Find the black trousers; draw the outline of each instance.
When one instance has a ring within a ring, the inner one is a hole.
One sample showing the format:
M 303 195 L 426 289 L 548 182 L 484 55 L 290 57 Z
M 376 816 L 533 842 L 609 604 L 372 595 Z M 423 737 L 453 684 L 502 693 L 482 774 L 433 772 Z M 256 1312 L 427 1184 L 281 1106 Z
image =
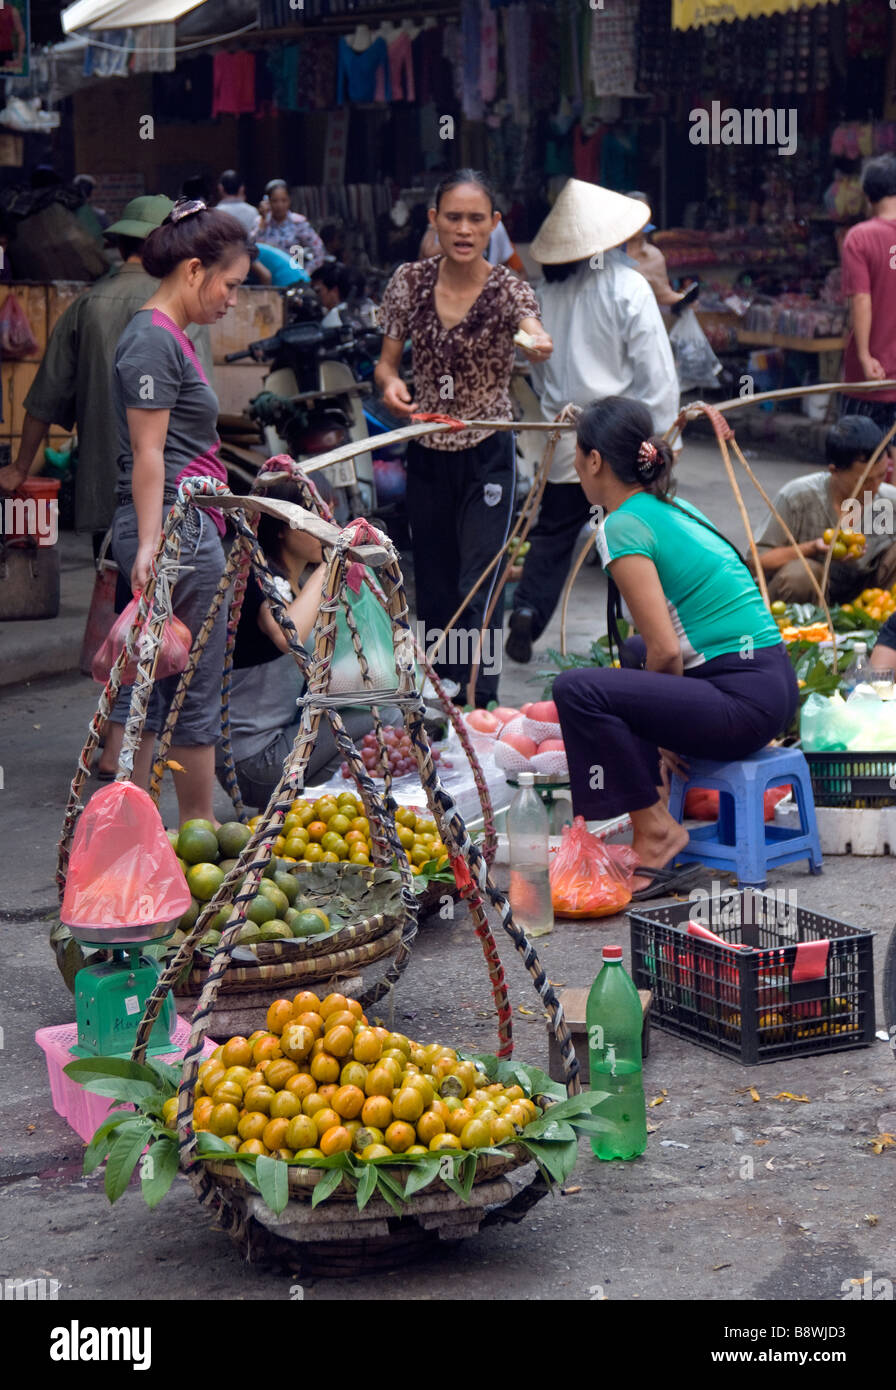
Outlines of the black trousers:
M 498 431 L 474 447 L 452 452 L 428 448 L 415 441 L 408 446 L 406 504 L 412 536 L 416 589 L 416 611 L 423 644 L 429 650 L 441 634 L 456 608 L 507 539 L 512 515 L 515 491 L 515 443 L 512 431 Z M 459 620 L 457 628 L 448 633 L 435 666 L 439 675 L 458 682 L 464 692 L 477 651 L 482 620 L 500 573 L 500 564 L 477 591 Z M 483 640 L 475 691 L 478 704 L 497 699 L 503 644 L 503 594 L 498 600 Z
M 532 637 L 537 640 L 547 626 L 561 595 L 569 570 L 578 536 L 590 515 L 590 505 L 579 483 L 555 484 L 548 482 L 545 487 L 537 521 L 529 536 L 531 548 L 524 561 L 523 576 L 514 595 L 513 610 L 528 609 L 534 614 Z
M 552 688 L 567 750 L 574 812 L 588 819 L 602 820 L 655 805 L 659 775 L 658 747 L 700 758 L 734 760 L 754 754 L 786 728 L 798 704 L 797 681 L 783 643 L 744 654 L 723 655 L 678 675 L 623 668 L 588 668 L 561 672 Z

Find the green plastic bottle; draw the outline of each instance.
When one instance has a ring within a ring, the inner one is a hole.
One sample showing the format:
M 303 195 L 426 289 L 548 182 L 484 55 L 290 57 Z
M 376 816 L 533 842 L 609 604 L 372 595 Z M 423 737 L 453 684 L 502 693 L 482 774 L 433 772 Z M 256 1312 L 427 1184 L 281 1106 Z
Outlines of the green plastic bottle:
M 641 1004 L 636 987 L 622 965 L 622 947 L 605 945 L 602 952 L 603 966 L 592 987 L 587 1002 L 586 1019 L 590 1064 L 590 1090 L 607 1091 L 611 1094 L 597 1109 L 598 1116 L 613 1121 L 615 1127 L 591 1138 L 593 1153 L 600 1159 L 632 1159 L 643 1153 L 647 1142 L 645 1097 L 643 1088 L 641 1043 L 643 1023 Z

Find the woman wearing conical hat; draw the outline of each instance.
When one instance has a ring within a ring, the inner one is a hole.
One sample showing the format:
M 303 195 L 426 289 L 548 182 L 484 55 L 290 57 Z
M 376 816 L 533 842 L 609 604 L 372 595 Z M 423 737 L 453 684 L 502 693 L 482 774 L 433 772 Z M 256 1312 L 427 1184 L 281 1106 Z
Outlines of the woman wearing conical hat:
M 649 205 L 578 179 L 569 179 L 531 245 L 531 255 L 544 266 L 545 281 L 537 290 L 542 321 L 556 346 L 549 362 L 534 366 L 531 373 L 545 420 L 553 420 L 567 403 L 583 406 L 594 399 L 620 395 L 640 400 L 649 410 L 655 431 L 661 435 L 673 422 L 680 408 L 678 379 L 666 330 L 650 285 L 620 248 L 650 219 Z M 578 536 L 589 517 L 589 505 L 580 489 L 574 466 L 574 434 L 566 430 L 558 442 L 520 585 L 516 592 L 505 651 L 514 661 L 530 661 L 533 643 L 546 628 L 561 593 Z

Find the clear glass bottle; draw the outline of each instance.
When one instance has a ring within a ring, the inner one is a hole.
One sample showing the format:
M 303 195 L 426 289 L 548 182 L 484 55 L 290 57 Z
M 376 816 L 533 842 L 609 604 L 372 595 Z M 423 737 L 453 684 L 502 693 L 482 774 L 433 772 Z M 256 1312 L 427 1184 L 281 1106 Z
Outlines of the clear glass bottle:
M 510 866 L 510 903 L 515 919 L 530 938 L 546 935 L 553 929 L 554 918 L 549 877 L 549 825 L 547 813 L 535 787 L 533 773 L 521 772 L 518 776 L 519 788 L 507 814 Z
M 631 1159 L 643 1153 L 647 1144 L 646 1107 L 642 1075 L 642 1042 L 643 1014 L 637 989 L 622 965 L 622 947 L 605 945 L 602 952 L 603 966 L 590 991 L 586 1008 L 586 1023 L 589 1048 L 590 1078 L 589 1089 L 611 1093 L 595 1112 L 599 1117 L 613 1122 L 614 1128 L 592 1137 L 592 1150 L 599 1159 Z
M 853 649 L 853 661 L 844 673 L 841 679 L 841 684 L 844 694 L 848 695 L 860 685 L 870 682 L 872 675 L 871 663 L 867 653 L 867 644 L 863 642 L 855 642 Z

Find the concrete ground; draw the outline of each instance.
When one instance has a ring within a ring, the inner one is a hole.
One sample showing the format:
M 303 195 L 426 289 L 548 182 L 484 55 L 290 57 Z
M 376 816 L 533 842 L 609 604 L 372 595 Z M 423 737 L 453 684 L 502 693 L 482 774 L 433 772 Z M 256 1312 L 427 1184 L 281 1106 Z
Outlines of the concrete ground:
M 893 1053 L 882 1039 L 869 1047 L 748 1068 L 654 1028 L 644 1077 L 652 1129 L 645 1156 L 632 1163 L 600 1163 L 584 1145 L 567 1196 L 546 1197 L 517 1225 L 495 1225 L 456 1248 L 445 1248 L 391 1275 L 340 1280 L 302 1280 L 303 1296 L 309 1299 L 644 1300 L 840 1300 L 866 1290 L 892 1298 L 896 1261 L 892 1200 L 896 1147 L 871 1143 L 877 1135 L 896 1135 Z M 53 1111 L 43 1055 L 34 1043 L 35 1028 L 72 1020 L 74 1007 L 47 946 L 48 918 L 55 912 L 54 855 L 66 790 L 95 704 L 98 687 L 69 673 L 0 690 L 0 890 L 3 1130 L 0 1157 L 0 1277 L 58 1279 L 63 1299 L 265 1299 L 294 1297 L 295 1276 L 245 1266 L 182 1178 L 153 1214 L 134 1187 L 110 1210 L 99 1177 L 80 1178 L 82 1142 Z M 385 1020 L 413 1036 L 491 1051 L 496 1045 L 494 1012 L 480 947 L 460 909 L 454 922 L 426 921 Z M 877 1029 L 882 1028 L 879 970 L 892 924 L 892 859 L 833 858 L 816 879 L 799 863 L 770 875 L 769 886 L 797 892 L 797 905 L 875 932 Z M 557 985 L 588 985 L 599 967 L 601 945 L 619 941 L 628 957 L 629 924 L 623 916 L 596 922 L 561 922 L 537 947 L 548 974 Z M 718 454 L 702 442 L 688 446 L 680 464 L 681 490 L 737 541 L 742 540 Z M 547 1035 L 537 996 L 508 939 L 499 940 L 512 1000 L 517 1057 L 546 1067 Z M 574 592 L 569 647 L 583 650 L 603 626 L 603 578 L 586 567 Z M 559 640 L 556 619 L 529 668 L 509 665 L 501 682 L 504 701 L 521 701 L 541 690 L 539 654 Z M 774 489 L 798 469 L 762 456 L 755 463 L 764 484 Z M 173 796 L 166 787 L 162 815 L 172 824 Z M 752 517 L 763 511 L 747 497 Z

